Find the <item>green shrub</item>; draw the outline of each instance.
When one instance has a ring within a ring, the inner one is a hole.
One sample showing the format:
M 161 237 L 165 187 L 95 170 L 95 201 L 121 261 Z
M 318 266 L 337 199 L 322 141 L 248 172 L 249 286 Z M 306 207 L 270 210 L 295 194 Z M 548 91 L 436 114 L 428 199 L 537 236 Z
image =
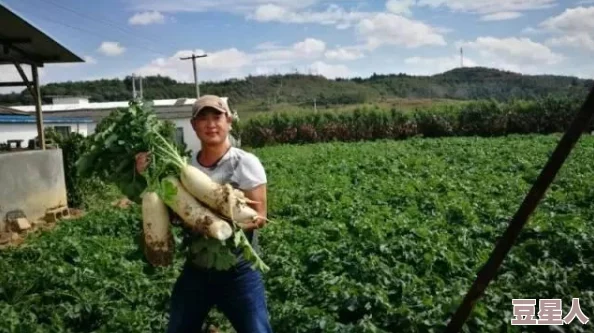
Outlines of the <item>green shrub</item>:
M 416 136 L 430 137 L 475 136 L 491 137 L 512 134 L 546 134 L 564 132 L 580 109 L 582 99 L 551 96 L 543 99 L 527 101 L 517 100 L 503 103 L 492 100 L 479 100 L 457 105 L 445 105 L 420 109 L 409 112 L 393 108 L 389 110 L 373 107 L 358 108 L 351 112 L 305 112 L 298 114 L 277 113 L 257 116 L 242 125 L 242 143 L 246 146 L 258 147 L 277 144 L 298 144 L 337 141 L 349 142 L 354 141 L 365 141 L 383 139 L 404 139 Z M 589 129 L 594 129 L 594 120 Z

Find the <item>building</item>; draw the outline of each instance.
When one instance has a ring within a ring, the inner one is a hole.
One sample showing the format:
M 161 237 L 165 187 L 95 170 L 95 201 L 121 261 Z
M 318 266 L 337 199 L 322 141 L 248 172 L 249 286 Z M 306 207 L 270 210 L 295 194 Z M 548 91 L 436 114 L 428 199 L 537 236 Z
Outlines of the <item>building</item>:
M 14 235 L 28 230 L 39 223 L 54 222 L 69 213 L 67 192 L 64 174 L 63 157 L 61 149 L 46 149 L 44 134 L 44 126 L 61 126 L 67 123 L 73 128 L 80 130 L 85 122 L 84 118 L 77 120 L 78 127 L 67 119 L 55 119 L 49 115 L 44 121 L 41 106 L 41 95 L 39 89 L 39 77 L 38 68 L 60 63 L 79 63 L 85 61 L 22 16 L 0 2 L 0 65 L 12 65 L 18 72 L 21 80 L 13 81 L 5 81 L 0 76 L 0 87 L 24 87 L 32 97 L 35 104 L 34 111 L 24 114 L 9 108 L 2 108 L 0 135 L 7 136 L 7 140 L 14 140 L 15 145 L 38 137 L 38 148 L 4 152 L 0 152 L 0 245 L 10 243 Z M 30 69 L 30 80 L 26 74 L 25 69 Z
M 12 147 L 17 148 L 29 148 L 29 140 L 34 140 L 38 137 L 36 119 L 33 112 L 25 112 L 5 107 L 0 106 L 0 144 L 8 144 Z M 72 132 L 79 133 L 86 136 L 89 132 L 89 126 L 93 124 L 92 120 L 84 117 L 78 117 L 74 118 L 66 117 L 55 117 L 49 116 L 44 119 L 43 128 L 52 128 L 60 133 L 68 133 Z
M 124 108 L 128 106 L 128 101 L 112 102 L 89 102 L 85 97 L 66 97 L 62 96 L 52 98 L 53 102 L 62 102 L 62 104 L 52 104 L 42 105 L 42 111 L 44 115 L 44 122 L 49 116 L 52 119 L 66 119 L 72 122 L 70 125 L 63 124 L 62 130 L 71 132 L 78 131 L 74 119 L 85 119 L 86 128 L 86 133 L 81 134 L 88 135 L 94 133 L 96 125 L 113 111 L 119 108 Z M 175 126 L 177 130 L 177 140 L 186 144 L 188 149 L 192 150 L 195 154 L 200 148 L 200 144 L 190 124 L 191 110 L 196 99 L 192 98 L 181 98 L 177 99 L 172 99 L 156 100 L 152 101 L 154 111 L 159 119 L 171 121 Z M 31 114 L 35 110 L 35 106 L 14 106 L 12 108 L 18 111 Z M 236 146 L 240 145 L 238 141 L 231 137 L 232 144 Z

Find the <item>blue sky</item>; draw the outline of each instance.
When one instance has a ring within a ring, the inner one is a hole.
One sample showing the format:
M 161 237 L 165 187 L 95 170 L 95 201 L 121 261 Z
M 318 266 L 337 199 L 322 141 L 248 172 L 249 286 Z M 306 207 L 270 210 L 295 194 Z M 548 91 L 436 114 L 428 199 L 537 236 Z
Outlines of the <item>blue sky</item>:
M 209 56 L 198 60 L 200 80 L 218 80 L 249 75 L 290 72 L 315 73 L 330 77 L 368 76 L 375 73 L 435 74 L 460 66 L 460 46 L 464 51 L 464 65 L 469 66 L 486 66 L 530 74 L 562 74 L 590 78 L 594 75 L 594 64 L 591 56 L 594 50 L 594 0 L 390 0 L 386 1 L 312 0 L 113 0 L 89 1 L 64 0 L 0 0 L 2 4 L 7 5 L 87 61 L 83 64 L 49 65 L 41 71 L 42 83 L 63 81 L 121 77 L 132 74 L 151 75 L 159 74 L 190 82 L 193 78 L 191 62 L 178 59 L 193 52 L 205 53 Z M 18 74 L 10 67 L 0 66 L 2 81 L 13 79 Z

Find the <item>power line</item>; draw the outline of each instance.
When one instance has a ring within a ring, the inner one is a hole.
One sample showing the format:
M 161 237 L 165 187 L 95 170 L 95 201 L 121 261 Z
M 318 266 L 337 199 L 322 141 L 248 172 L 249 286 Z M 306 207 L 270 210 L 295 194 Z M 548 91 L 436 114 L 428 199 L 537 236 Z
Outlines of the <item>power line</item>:
M 48 3 L 79 16 L 85 18 L 99 22 L 100 21 L 106 25 L 119 30 L 135 38 L 140 38 L 153 43 L 158 44 L 162 44 L 162 42 L 158 42 L 154 40 L 135 34 L 132 30 L 124 28 L 113 21 L 103 18 L 99 16 L 92 16 L 57 3 L 52 0 L 44 0 L 43 3 Z
M 38 18 L 57 24 L 76 30 L 97 36 L 102 38 L 103 39 L 110 39 L 112 38 L 105 35 L 104 35 L 96 33 L 96 32 L 84 29 L 61 22 L 52 20 L 45 17 L 38 16 Z M 159 51 L 157 51 L 153 49 L 145 47 L 135 46 L 133 43 L 132 46 L 126 46 L 128 47 L 146 50 L 147 51 L 152 52 L 159 55 L 167 56 L 167 55 Z
M 71 25 L 63 22 L 48 18 L 48 17 L 34 13 L 29 12 L 28 15 L 56 24 L 67 27 L 71 29 L 75 30 L 100 37 L 103 39 L 110 39 L 112 38 L 94 31 Z M 133 48 L 142 49 L 159 55 L 168 56 L 162 52 L 147 47 L 139 46 L 135 46 L 133 43 L 130 47 Z

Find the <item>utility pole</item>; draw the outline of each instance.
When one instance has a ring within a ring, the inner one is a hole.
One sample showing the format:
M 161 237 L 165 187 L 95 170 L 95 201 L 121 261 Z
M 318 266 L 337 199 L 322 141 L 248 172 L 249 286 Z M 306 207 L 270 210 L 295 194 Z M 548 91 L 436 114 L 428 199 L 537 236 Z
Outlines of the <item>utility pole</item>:
M 133 94 L 132 98 L 135 99 L 136 99 L 136 91 L 135 78 L 135 74 L 132 74 L 132 84 Z
M 196 98 L 199 98 L 200 96 L 199 86 L 198 81 L 196 65 L 196 59 L 198 58 L 207 57 L 207 55 L 205 54 L 197 56 L 193 53 L 192 55 L 193 56 L 180 58 L 180 60 L 187 60 L 191 59 L 193 64 L 193 69 L 195 85 L 196 93 Z
M 463 49 L 461 46 L 460 50 L 461 60 L 461 67 L 464 67 L 463 58 Z

